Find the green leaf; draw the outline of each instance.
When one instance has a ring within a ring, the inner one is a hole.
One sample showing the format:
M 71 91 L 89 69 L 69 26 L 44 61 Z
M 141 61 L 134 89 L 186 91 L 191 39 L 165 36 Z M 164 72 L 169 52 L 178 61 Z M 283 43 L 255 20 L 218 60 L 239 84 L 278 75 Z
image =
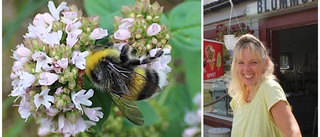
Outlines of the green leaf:
M 96 124 L 96 126 L 90 127 L 93 129 L 98 132 L 101 132 L 103 125 L 109 116 L 112 105 L 112 103 L 113 103 L 111 99 L 107 93 L 104 93 L 107 91 L 101 91 L 91 86 L 93 85 L 90 80 L 86 75 L 84 78 L 84 88 L 87 90 L 91 88 L 93 88 L 94 92 L 94 94 L 92 98 L 89 99 L 92 101 L 92 107 L 100 107 L 102 108 L 103 118 L 100 119 Z
M 144 125 L 147 126 L 152 125 L 156 123 L 159 123 L 160 121 L 160 119 L 158 115 L 154 109 L 156 108 L 152 108 L 149 104 L 148 102 L 144 101 L 138 101 L 137 104 L 138 104 L 138 108 L 139 108 L 144 117 L 145 121 Z
M 9 128 L 8 130 L 4 131 L 3 137 L 4 136 L 11 137 L 15 137 L 19 135 L 23 130 L 25 128 L 26 124 L 24 121 L 25 120 L 19 119 L 15 119 L 15 122 L 13 122 L 12 127 L 15 127 L 13 128 Z
M 146 126 L 155 125 L 153 124 L 159 123 L 161 122 L 159 116 L 154 109 L 147 101 L 137 101 L 136 104 L 137 102 L 138 107 L 142 114 L 144 118 L 144 125 L 142 126 Z M 135 125 L 131 122 L 125 118 L 124 117 L 124 122 L 126 127 L 128 128 L 136 126 L 137 125 Z
M 121 9 L 122 5 L 134 5 L 135 0 L 106 0 L 84 0 L 84 7 L 89 16 L 99 16 L 100 18 L 100 23 L 102 28 L 106 28 L 110 30 L 113 30 L 113 17 L 116 16 L 120 16 L 121 14 Z
M 172 55 L 175 59 L 179 58 L 183 59 L 183 68 L 185 68 L 186 81 L 186 85 L 192 94 L 192 96 L 201 90 L 201 31 L 201 1 L 189 1 L 181 4 L 174 8 L 170 13 L 168 18 L 171 31 L 171 35 L 173 36 L 169 41 L 172 46 Z
M 186 112 L 190 111 L 193 104 L 192 103 L 192 98 L 191 98 L 187 88 L 185 85 L 181 84 L 176 84 L 171 90 L 164 105 L 168 107 L 170 112 L 168 116 L 166 116 L 166 117 L 170 123 L 167 131 L 164 131 L 162 132 L 163 136 L 181 136 L 181 134 L 183 130 L 183 126 L 184 116 Z

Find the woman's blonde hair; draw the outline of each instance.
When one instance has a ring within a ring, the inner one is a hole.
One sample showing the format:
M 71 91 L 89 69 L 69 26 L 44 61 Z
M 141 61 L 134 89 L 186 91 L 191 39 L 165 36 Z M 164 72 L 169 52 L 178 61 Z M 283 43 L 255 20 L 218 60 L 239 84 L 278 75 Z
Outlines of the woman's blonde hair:
M 256 85 L 255 85 L 253 94 L 254 96 L 256 92 L 263 81 L 269 79 L 276 79 L 275 75 L 273 74 L 274 72 L 274 64 L 269 57 L 267 49 L 264 46 L 259 39 L 250 34 L 248 34 L 241 36 L 236 42 L 233 54 L 233 58 L 231 66 L 231 80 L 228 87 L 228 94 L 232 97 L 238 102 L 243 103 L 245 100 L 245 96 L 247 88 L 246 86 L 241 79 L 242 76 L 237 73 L 236 69 L 238 60 L 242 60 L 242 50 L 244 49 L 248 49 L 251 55 L 254 59 L 255 61 L 260 62 L 265 62 L 266 64 L 265 70 L 263 72 Z

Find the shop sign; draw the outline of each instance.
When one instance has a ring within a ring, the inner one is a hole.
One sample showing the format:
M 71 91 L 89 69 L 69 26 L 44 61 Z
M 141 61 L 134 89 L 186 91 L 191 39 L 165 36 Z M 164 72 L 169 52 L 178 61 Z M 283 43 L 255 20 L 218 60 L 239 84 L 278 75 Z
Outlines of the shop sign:
M 304 4 L 309 2 L 313 2 L 316 0 L 257 0 L 257 13 L 260 14 L 263 12 L 268 12 L 273 10 L 282 9 L 293 6 L 296 6 L 300 4 Z
M 220 76 L 224 75 L 224 71 L 223 52 L 223 43 L 217 41 L 205 40 L 204 41 L 203 47 L 204 63 L 204 80 L 206 80 L 219 77 Z

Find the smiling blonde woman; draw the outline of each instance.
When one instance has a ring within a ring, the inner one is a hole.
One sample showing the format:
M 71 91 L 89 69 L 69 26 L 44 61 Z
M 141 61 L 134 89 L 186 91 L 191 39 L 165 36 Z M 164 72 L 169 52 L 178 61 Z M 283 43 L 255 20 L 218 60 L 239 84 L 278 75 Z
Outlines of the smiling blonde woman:
M 231 70 L 232 77 L 227 91 L 232 98 L 230 105 L 234 113 L 231 136 L 236 137 L 300 137 L 301 133 L 297 122 L 292 112 L 283 90 L 277 81 L 275 75 L 273 74 L 274 70 L 274 64 L 268 55 L 267 49 L 264 46 L 259 40 L 252 35 L 247 34 L 240 37 L 235 46 Z

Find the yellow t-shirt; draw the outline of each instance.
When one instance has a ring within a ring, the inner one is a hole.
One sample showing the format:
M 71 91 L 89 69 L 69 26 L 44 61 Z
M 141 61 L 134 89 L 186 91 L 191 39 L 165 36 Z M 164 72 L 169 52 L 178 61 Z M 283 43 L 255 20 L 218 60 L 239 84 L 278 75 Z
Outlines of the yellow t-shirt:
M 288 103 L 284 92 L 280 85 L 276 81 L 272 80 L 267 80 L 262 83 L 253 99 L 250 103 L 244 103 L 240 104 L 235 102 L 233 98 L 229 104 L 234 112 L 233 122 L 232 126 L 231 137 L 282 137 L 280 130 L 275 124 L 270 111 L 271 107 L 281 100 L 285 101 Z

